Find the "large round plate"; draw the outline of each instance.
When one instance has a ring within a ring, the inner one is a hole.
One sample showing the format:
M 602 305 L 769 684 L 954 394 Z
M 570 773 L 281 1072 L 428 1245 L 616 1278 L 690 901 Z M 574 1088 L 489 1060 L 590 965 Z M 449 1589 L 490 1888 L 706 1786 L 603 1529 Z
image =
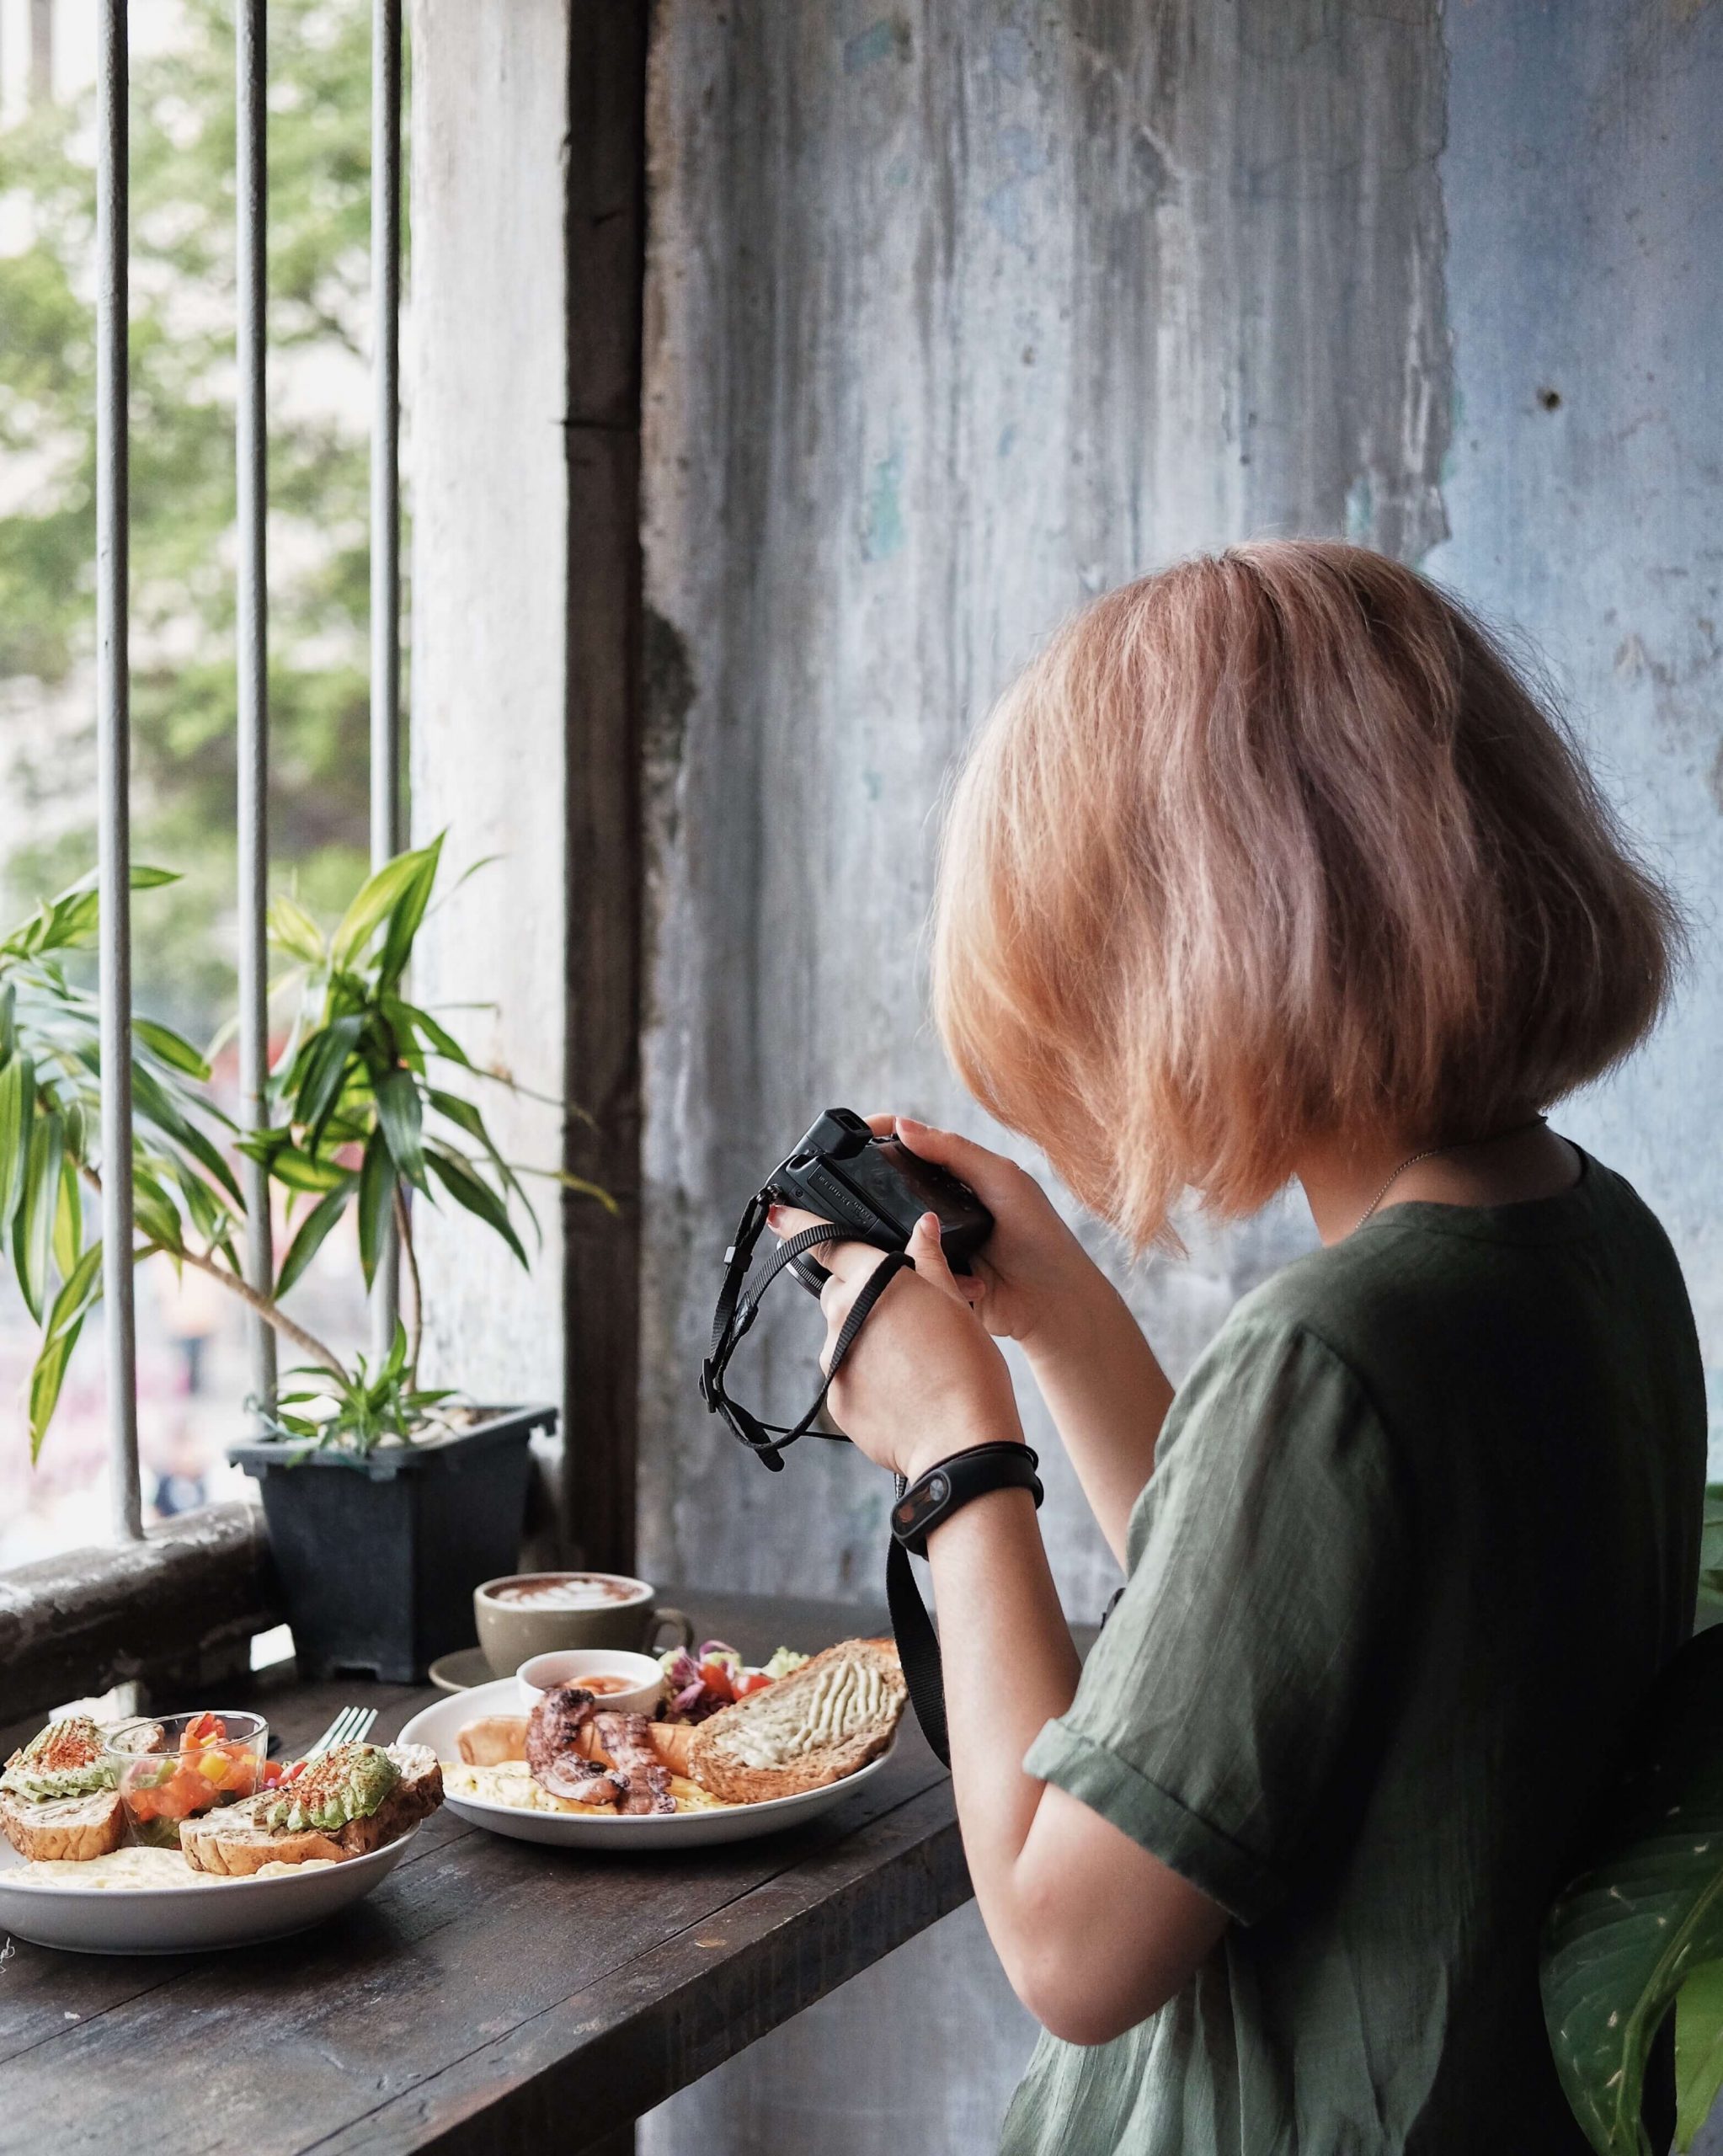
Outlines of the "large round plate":
M 584 1849 L 631 1850 L 685 1849 L 751 1838 L 804 1822 L 832 1808 L 883 1766 L 891 1755 L 890 1748 L 876 1759 L 840 1781 L 796 1796 L 714 1810 L 634 1817 L 605 1812 L 541 1812 L 469 1799 L 445 1789 L 445 1806 L 462 1818 L 490 1832 L 529 1842 Z M 520 1698 L 515 1679 L 506 1679 L 469 1690 L 424 1708 L 405 1726 L 397 1742 L 429 1745 L 444 1763 L 458 1762 L 457 1736 L 465 1723 L 487 1714 L 520 1713 Z
M 0 1930 L 37 1944 L 89 1953 L 158 1955 L 241 1946 L 304 1930 L 361 1898 L 380 1883 L 401 1860 L 419 1830 L 416 1825 L 406 1835 L 367 1854 L 289 1877 L 218 1879 L 205 1884 L 132 1889 L 25 1883 L 18 1878 L 25 1860 L 0 1840 Z

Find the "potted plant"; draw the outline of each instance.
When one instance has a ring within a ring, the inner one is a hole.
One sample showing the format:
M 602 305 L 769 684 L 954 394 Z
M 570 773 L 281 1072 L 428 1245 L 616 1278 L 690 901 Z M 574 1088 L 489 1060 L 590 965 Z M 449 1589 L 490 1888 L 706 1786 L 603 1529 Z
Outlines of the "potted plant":
M 1723 1486 L 1711 1485 L 1706 1491 L 1696 1635 L 1669 1661 L 1642 1706 L 1596 1823 L 1585 1867 L 1557 1898 L 1545 1927 L 1540 1972 L 1546 2020 L 1559 2075 L 1576 2120 L 1598 2156 L 1658 2156 L 1672 2143 L 1679 2156 L 1693 2148 L 1723 2089 Z M 1667 2073 L 1673 2055 L 1675 2116 L 1656 2116 Z
M 519 1223 L 537 1229 L 522 1182 L 461 1084 L 488 1078 L 434 1014 L 408 1001 L 403 979 L 440 866 L 441 840 L 392 859 L 366 882 L 330 937 L 290 897 L 271 908 L 270 941 L 292 968 L 275 991 L 293 999 L 296 1016 L 269 1079 L 267 1127 L 241 1131 L 212 1097 L 208 1060 L 178 1033 L 145 1019 L 134 1020 L 136 1259 L 159 1253 L 205 1273 L 275 1328 L 297 1357 L 275 1401 L 257 1402 L 262 1433 L 229 1454 L 259 1481 L 269 1534 L 301 1663 L 311 1673 L 355 1668 L 404 1682 L 471 1637 L 471 1588 L 516 1562 L 530 1467 L 530 1433 L 555 1426 L 552 1407 L 477 1408 L 419 1380 L 423 1312 L 413 1232 L 413 1203 L 453 1201 L 529 1262 Z M 0 1240 L 42 1339 L 29 1385 L 32 1458 L 40 1451 L 81 1326 L 101 1292 L 101 1246 L 86 1236 L 84 1191 L 100 1188 L 98 1007 L 67 964 L 95 940 L 98 898 L 88 879 L 45 904 L 0 946 Z M 338 1221 L 355 1215 L 361 1264 L 371 1287 L 391 1224 L 399 1241 L 408 1311 L 386 1355 L 345 1361 L 287 1311 L 284 1302 Z M 238 1252 L 243 1206 L 231 1155 L 255 1159 L 286 1197 L 291 1233 L 268 1292 L 244 1279 Z M 173 880 L 159 870 L 136 870 L 135 889 Z M 605 1193 L 556 1175 L 608 1207 Z

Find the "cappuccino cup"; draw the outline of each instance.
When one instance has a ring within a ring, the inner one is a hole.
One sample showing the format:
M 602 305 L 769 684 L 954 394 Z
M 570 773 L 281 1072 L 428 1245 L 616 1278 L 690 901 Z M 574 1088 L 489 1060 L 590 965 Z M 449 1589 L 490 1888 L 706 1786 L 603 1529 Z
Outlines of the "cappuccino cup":
M 605 1648 L 657 1653 L 664 1646 L 691 1646 L 695 1632 L 690 1619 L 678 1608 L 656 1605 L 652 1584 L 628 1576 L 573 1570 L 506 1576 L 486 1582 L 474 1591 L 474 1611 L 479 1645 L 497 1678 L 512 1678 L 523 1662 L 534 1657 L 565 1650 Z

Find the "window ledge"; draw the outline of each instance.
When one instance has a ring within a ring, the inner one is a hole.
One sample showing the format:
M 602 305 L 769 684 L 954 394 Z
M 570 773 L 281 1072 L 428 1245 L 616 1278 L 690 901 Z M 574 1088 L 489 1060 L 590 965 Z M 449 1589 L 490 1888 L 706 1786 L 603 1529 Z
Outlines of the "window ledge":
M 197 1509 L 151 1531 L 143 1543 L 71 1550 L 0 1576 L 0 1724 L 135 1679 L 196 1685 L 237 1674 L 248 1668 L 250 1638 L 280 1622 L 260 1512 L 249 1503 L 236 1502 Z

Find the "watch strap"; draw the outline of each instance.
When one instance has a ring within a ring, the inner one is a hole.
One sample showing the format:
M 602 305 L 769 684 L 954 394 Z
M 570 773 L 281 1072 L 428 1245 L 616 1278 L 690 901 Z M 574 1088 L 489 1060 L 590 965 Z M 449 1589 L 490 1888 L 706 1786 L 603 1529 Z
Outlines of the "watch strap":
M 1039 1460 L 1031 1448 L 1020 1442 L 995 1442 L 968 1449 L 936 1464 L 914 1483 L 900 1490 L 891 1511 L 891 1529 L 895 1541 L 913 1555 L 925 1557 L 926 1536 L 936 1527 L 974 1498 L 1006 1487 L 1029 1490 L 1038 1509 L 1045 1494 L 1037 1472 Z

